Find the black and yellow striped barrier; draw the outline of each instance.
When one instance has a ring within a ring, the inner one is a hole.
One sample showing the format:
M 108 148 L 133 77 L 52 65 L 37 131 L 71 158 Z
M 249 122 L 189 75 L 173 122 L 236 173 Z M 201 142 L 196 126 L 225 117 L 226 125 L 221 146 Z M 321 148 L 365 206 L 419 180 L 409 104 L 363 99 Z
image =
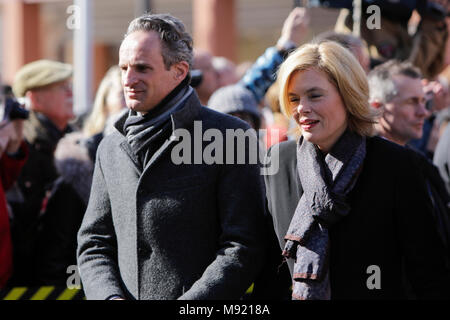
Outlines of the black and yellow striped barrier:
M 40 287 L 20 287 L 6 288 L 0 291 L 0 300 L 85 300 L 84 293 L 82 289 L 70 289 L 66 287 L 50 286 L 42 286 Z
M 54 286 L 42 286 L 40 287 L 21 287 L 5 288 L 0 291 L 0 300 L 86 300 L 84 293 L 82 289 L 70 289 L 66 287 Z M 246 295 L 249 295 L 253 292 L 253 284 L 247 289 Z

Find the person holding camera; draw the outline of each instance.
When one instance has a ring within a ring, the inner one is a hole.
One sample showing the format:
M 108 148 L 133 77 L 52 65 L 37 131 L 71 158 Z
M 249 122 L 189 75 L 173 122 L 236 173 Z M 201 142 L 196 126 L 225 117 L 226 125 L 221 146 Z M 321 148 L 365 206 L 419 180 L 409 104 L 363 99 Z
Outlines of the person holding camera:
M 360 31 L 361 36 L 368 45 L 371 58 L 372 67 L 392 59 L 405 60 L 412 62 L 427 79 L 435 79 L 449 63 L 450 52 L 449 48 L 450 0 L 374 0 L 370 1 L 362 0 Z M 352 33 L 353 23 L 352 0 L 340 1 L 340 5 L 333 5 L 333 7 L 342 7 L 341 12 L 335 26 L 335 32 Z M 374 5 L 379 8 L 379 15 L 374 9 Z M 380 24 L 373 23 L 378 20 Z
M 23 139 L 23 118 L 12 119 L 8 116 L 12 113 L 6 113 L 4 119 L 0 123 L 0 262 L 0 289 L 4 288 L 13 271 L 12 252 L 12 248 L 9 218 L 9 213 L 5 196 L 5 191 L 9 189 L 17 178 L 27 158 L 28 152 L 27 146 Z
M 32 285 L 34 276 L 32 264 L 34 252 L 35 240 L 40 213 L 45 206 L 43 200 L 53 181 L 57 179 L 58 174 L 54 164 L 54 151 L 59 140 L 68 132 L 72 131 L 69 125 L 69 121 L 74 118 L 71 87 L 72 65 L 50 60 L 38 60 L 23 66 L 16 75 L 12 87 L 14 95 L 25 100 L 26 107 L 30 110 L 29 117 L 24 123 L 24 137 L 29 147 L 29 158 L 22 170 L 17 181 L 17 186 L 13 191 L 8 193 L 8 200 L 12 209 L 13 218 L 11 228 L 14 251 L 14 274 L 11 282 L 15 285 Z

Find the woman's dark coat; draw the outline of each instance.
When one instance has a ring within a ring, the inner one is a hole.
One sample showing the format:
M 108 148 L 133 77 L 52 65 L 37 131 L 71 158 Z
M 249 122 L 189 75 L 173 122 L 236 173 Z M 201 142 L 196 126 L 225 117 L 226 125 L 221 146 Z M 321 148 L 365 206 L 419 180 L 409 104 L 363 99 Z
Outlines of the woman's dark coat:
M 431 203 L 427 195 L 424 182 L 409 154 L 404 148 L 377 137 L 367 139 L 367 153 L 362 172 L 354 188 L 349 195 L 348 201 L 352 208 L 349 215 L 330 228 L 330 275 L 332 299 L 406 299 L 406 287 L 411 286 L 411 291 L 419 298 L 450 298 L 450 289 L 449 269 L 446 264 L 444 248 L 437 235 L 431 211 Z M 268 157 L 279 157 L 280 169 L 277 174 L 265 177 L 269 211 L 272 215 L 280 247 L 284 247 L 284 238 L 302 191 L 296 168 L 296 142 L 291 141 L 282 143 L 268 151 Z M 381 289 L 369 289 L 374 282 L 374 272 L 371 266 L 379 266 Z M 290 258 L 289 265 L 291 273 L 293 262 Z

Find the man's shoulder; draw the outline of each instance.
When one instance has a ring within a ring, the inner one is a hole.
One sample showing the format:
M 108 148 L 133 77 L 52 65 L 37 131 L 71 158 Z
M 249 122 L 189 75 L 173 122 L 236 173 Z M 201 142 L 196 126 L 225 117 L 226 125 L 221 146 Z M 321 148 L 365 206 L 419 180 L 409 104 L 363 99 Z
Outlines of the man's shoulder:
M 244 121 L 236 117 L 216 111 L 208 107 L 204 106 L 201 107 L 197 121 L 202 121 L 203 128 L 216 128 L 220 130 L 231 129 L 241 129 L 245 130 L 250 129 L 250 126 Z
M 411 149 L 379 137 L 368 138 L 367 149 L 367 155 L 374 164 L 379 170 L 384 170 L 398 176 L 410 176 L 414 172 L 419 172 L 422 165 L 423 165 L 421 155 Z
M 268 154 L 273 155 L 278 154 L 282 155 L 287 154 L 288 156 L 297 154 L 296 153 L 296 148 L 297 142 L 294 140 L 286 140 L 288 141 L 283 141 L 273 145 L 268 149 Z
M 287 141 L 283 141 L 279 143 L 272 145 L 268 150 L 266 155 L 268 158 L 272 158 L 276 157 L 279 161 L 280 167 L 289 166 L 296 162 L 297 141 L 293 140 L 289 140 Z
M 383 159 L 389 160 L 391 162 L 396 159 L 407 157 L 410 157 L 409 152 L 406 148 L 393 142 L 377 136 L 367 138 L 367 149 L 374 155 Z
M 102 153 L 108 153 L 113 152 L 113 150 L 119 146 L 121 142 L 125 140 L 124 136 L 116 130 L 114 130 L 114 131 L 107 135 L 102 138 L 98 146 L 98 148 L 97 152 L 101 154 Z

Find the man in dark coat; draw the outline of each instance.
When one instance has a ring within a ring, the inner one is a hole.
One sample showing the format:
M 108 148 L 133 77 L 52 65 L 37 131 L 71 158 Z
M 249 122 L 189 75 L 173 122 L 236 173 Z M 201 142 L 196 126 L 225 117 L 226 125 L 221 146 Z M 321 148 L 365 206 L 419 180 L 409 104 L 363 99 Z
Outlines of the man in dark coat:
M 420 139 L 423 134 L 424 120 L 430 115 L 430 111 L 426 108 L 426 98 L 422 82 L 422 75 L 419 69 L 408 62 L 402 62 L 391 60 L 380 65 L 373 69 L 368 76 L 370 91 L 370 98 L 372 106 L 381 110 L 382 114 L 376 126 L 377 132 L 381 137 L 403 146 L 407 145 L 412 139 Z M 433 214 L 436 226 L 436 230 L 447 249 L 447 259 L 450 259 L 450 211 L 448 205 L 450 201 L 450 196 L 436 166 L 426 158 L 424 154 L 414 148 L 407 147 L 411 157 L 418 167 L 426 185 L 428 193 L 433 205 Z
M 261 227 L 262 214 L 264 210 L 264 191 L 259 166 L 248 161 L 230 164 L 240 152 L 249 152 L 248 144 L 242 149 L 218 147 L 215 154 L 228 161 L 205 161 L 206 141 L 196 141 L 207 131 L 215 134 L 216 142 L 225 136 L 225 129 L 248 130 L 249 126 L 240 120 L 202 107 L 197 95 L 189 85 L 189 71 L 192 59 L 192 39 L 179 20 L 169 15 L 143 15 L 131 23 L 121 45 L 119 65 L 122 71 L 122 83 L 129 113 L 123 115 L 115 124 L 117 131 L 103 139 L 98 149 L 89 203 L 78 236 L 78 264 L 84 290 L 88 299 L 238 299 L 244 294 L 259 270 L 263 257 Z M 254 132 L 247 142 L 257 144 Z
M 7 198 L 12 208 L 13 216 L 11 228 L 14 254 L 14 274 L 12 280 L 12 285 L 33 285 L 34 277 L 32 264 L 37 224 L 42 207 L 44 198 L 52 183 L 58 176 L 54 163 L 53 153 L 59 140 L 65 133 L 70 131 L 69 122 L 74 116 L 73 110 L 71 80 L 72 72 L 71 65 L 55 61 L 45 60 L 38 60 L 22 67 L 15 76 L 13 87 L 13 92 L 17 98 L 23 99 L 30 112 L 29 117 L 24 124 L 24 136 L 29 148 L 29 157 L 21 172 L 16 185 L 8 194 Z

